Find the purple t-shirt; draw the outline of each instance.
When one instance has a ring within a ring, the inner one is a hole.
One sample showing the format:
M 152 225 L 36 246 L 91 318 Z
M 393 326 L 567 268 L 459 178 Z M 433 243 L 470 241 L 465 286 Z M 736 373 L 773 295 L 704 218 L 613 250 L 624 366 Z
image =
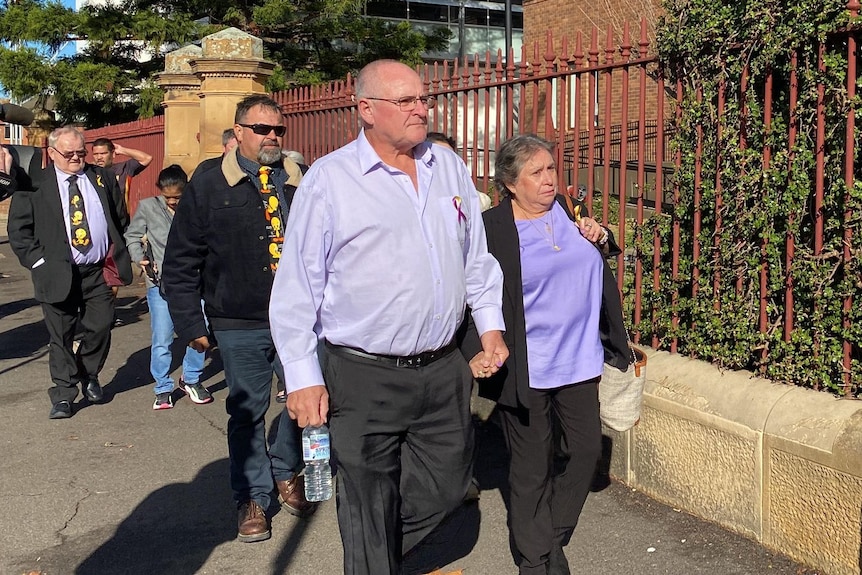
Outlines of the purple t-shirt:
M 515 220 L 519 236 L 523 295 L 525 313 L 529 386 L 536 389 L 551 389 L 592 379 L 601 375 L 604 354 L 599 335 L 599 326 L 603 281 L 603 263 L 601 254 L 589 241 L 584 238 L 559 204 L 555 202 L 551 211 L 542 218 L 531 220 Z

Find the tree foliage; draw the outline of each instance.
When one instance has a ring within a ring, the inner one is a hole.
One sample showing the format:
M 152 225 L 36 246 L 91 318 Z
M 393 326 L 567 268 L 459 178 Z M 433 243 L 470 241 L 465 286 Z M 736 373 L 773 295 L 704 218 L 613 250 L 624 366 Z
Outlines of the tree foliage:
M 847 64 L 848 14 L 845 0 L 747 0 L 666 0 L 656 39 L 662 71 L 670 86 L 680 85 L 682 114 L 673 143 L 682 163 L 674 178 L 681 197 L 675 212 L 648 221 L 638 248 L 645 254 L 652 254 L 652 232 L 658 232 L 666 246 L 671 244 L 671 218 L 680 222 L 682 253 L 677 282 L 658 293 L 643 294 L 658 313 L 658 334 L 664 343 L 678 337 L 680 351 L 731 368 L 754 369 L 772 379 L 845 394 L 856 394 L 862 384 L 859 348 L 862 337 L 862 303 L 859 296 L 862 285 L 862 184 L 845 185 L 845 124 L 852 110 L 860 118 L 860 97 L 847 97 Z M 823 101 L 824 127 L 822 175 L 816 166 L 818 99 Z M 850 384 L 846 387 L 842 344 L 846 340 L 854 343 Z M 786 308 L 793 309 L 794 328 L 788 341 L 784 333 Z M 851 233 L 851 261 L 843 261 L 845 230 Z M 823 188 L 823 208 L 815 207 L 815 189 Z M 768 79 L 772 101 L 769 126 L 766 121 Z M 818 220 L 823 223 L 822 248 L 816 246 Z M 798 88 L 795 115 L 791 115 L 791 90 Z M 663 259 L 661 272 L 669 278 L 671 258 Z M 765 306 L 766 330 L 760 330 L 761 305 Z M 694 236 L 694 218 L 699 217 L 702 233 Z M 847 296 L 854 297 L 850 310 L 842 309 Z M 790 85 L 795 54 L 796 86 Z M 760 271 L 766 269 L 766 285 L 761 288 Z M 786 299 L 787 287 L 791 285 L 795 300 Z M 796 251 L 788 268 L 789 245 Z M 824 57 L 820 66 L 817 55 L 822 45 Z M 700 157 L 695 152 L 698 141 L 703 149 Z M 859 131 L 853 137 L 859 150 Z
M 89 127 L 122 122 L 153 114 L 153 107 L 142 106 L 141 93 L 151 86 L 150 76 L 163 68 L 163 52 L 166 47 L 175 46 L 199 37 L 201 30 L 188 15 L 178 14 L 168 20 L 155 11 L 135 11 L 121 5 L 84 6 L 78 13 L 55 1 L 19 0 L 5 3 L 0 10 L 0 83 L 9 96 L 18 101 L 36 97 L 43 108 L 49 97 L 53 98 L 55 111 L 62 122 L 80 122 Z M 70 56 L 60 54 L 73 42 L 86 42 L 84 49 Z
M 445 27 L 425 34 L 406 23 L 393 24 L 362 16 L 363 0 L 135 0 L 119 0 L 102 6 L 86 6 L 76 13 L 56 0 L 4 0 L 0 5 L 0 82 L 8 96 L 19 102 L 36 96 L 43 107 L 51 97 L 61 122 L 80 122 L 89 127 L 120 123 L 160 112 L 161 94 L 151 77 L 164 69 L 164 53 L 230 25 L 262 38 L 266 57 L 280 65 L 267 86 L 274 91 L 293 85 L 307 85 L 344 77 L 372 60 L 383 57 L 399 59 L 413 65 L 420 63 L 423 52 L 445 48 L 450 34 Z M 72 55 L 64 55 L 69 42 L 86 42 L 84 49 Z
M 204 18 L 214 26 L 233 26 L 263 39 L 265 56 L 278 63 L 283 72 L 270 82 L 270 89 L 277 90 L 293 85 L 304 85 L 344 78 L 348 72 L 355 72 L 370 61 L 380 58 L 394 58 L 411 65 L 421 64 L 423 52 L 443 50 L 448 44 L 450 33 L 444 26 L 430 31 L 420 31 L 407 22 L 393 23 L 362 16 L 365 0 L 252 0 L 248 2 L 236 2 L 228 0 L 136 0 L 138 8 L 165 11 L 177 10 Z

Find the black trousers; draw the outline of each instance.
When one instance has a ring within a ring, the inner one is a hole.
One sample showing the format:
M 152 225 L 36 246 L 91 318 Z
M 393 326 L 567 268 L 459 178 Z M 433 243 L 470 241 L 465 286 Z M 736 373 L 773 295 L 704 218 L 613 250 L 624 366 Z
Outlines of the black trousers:
M 50 343 L 49 368 L 54 386 L 47 391 L 53 404 L 62 401 L 74 401 L 78 393 L 77 384 L 89 377 L 96 377 L 105 363 L 110 347 L 113 300 L 111 289 L 105 284 L 101 265 L 73 266 L 73 281 L 69 296 L 61 303 L 41 303 Z M 73 341 L 79 316 L 84 333 L 77 353 L 73 352 Z
M 601 454 L 601 427 L 599 412 L 597 379 L 585 383 L 549 390 L 530 390 L 530 407 L 518 410 L 499 408 L 504 435 L 511 456 L 509 472 L 510 493 L 509 526 L 516 548 L 521 555 L 519 575 L 546 575 L 549 555 L 554 545 L 566 546 L 575 527 L 589 491 L 597 462 Z M 563 460 L 563 468 L 554 473 L 555 451 Z M 559 449 L 555 450 L 555 426 L 560 440 Z
M 337 513 L 344 551 L 344 575 L 401 575 L 403 555 L 412 549 L 461 504 L 472 474 L 473 430 L 469 408 L 472 375 L 462 355 L 455 351 L 425 367 L 414 369 L 389 366 L 329 349 L 326 358 L 325 376 L 330 397 L 330 424 L 333 455 L 338 464 Z

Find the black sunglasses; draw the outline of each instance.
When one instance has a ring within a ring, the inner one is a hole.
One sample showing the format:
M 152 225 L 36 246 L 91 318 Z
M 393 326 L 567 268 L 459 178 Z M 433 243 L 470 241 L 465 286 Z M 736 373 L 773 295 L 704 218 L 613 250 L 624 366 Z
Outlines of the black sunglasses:
M 272 125 L 256 123 L 257 124 L 245 124 L 239 123 L 240 126 L 251 129 L 256 135 L 265 136 L 274 130 L 276 137 L 282 137 L 286 131 L 286 127 L 283 125 Z
M 56 148 L 52 146 L 51 148 L 60 155 L 68 161 L 73 159 L 72 158 L 76 156 L 79 158 L 85 158 L 87 154 L 87 150 L 79 150 L 67 152 L 61 152 Z

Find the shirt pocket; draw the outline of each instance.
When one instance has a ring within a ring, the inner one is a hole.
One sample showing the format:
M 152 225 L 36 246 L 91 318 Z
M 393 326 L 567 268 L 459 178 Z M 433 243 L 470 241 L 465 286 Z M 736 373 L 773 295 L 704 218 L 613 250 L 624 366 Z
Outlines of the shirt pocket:
M 469 218 L 469 214 L 467 202 L 461 197 L 456 196 L 438 199 L 442 216 L 442 224 L 447 237 L 453 239 L 457 239 L 462 247 L 465 245 Z
M 211 209 L 215 211 L 233 208 L 239 208 L 247 205 L 249 199 L 246 194 L 237 194 L 236 191 L 230 190 L 222 192 L 214 192 L 210 202 Z

